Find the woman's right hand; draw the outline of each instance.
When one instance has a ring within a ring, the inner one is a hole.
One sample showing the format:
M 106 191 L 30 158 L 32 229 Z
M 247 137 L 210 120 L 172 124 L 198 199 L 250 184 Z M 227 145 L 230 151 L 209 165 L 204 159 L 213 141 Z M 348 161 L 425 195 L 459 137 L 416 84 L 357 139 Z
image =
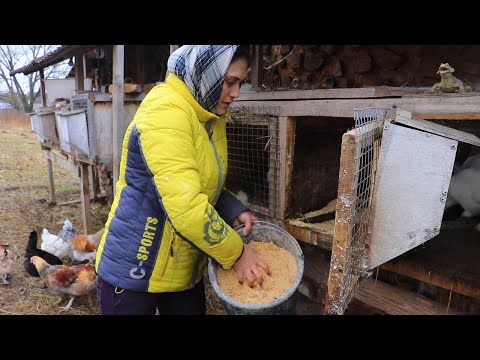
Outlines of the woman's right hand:
M 237 278 L 242 285 L 245 279 L 246 279 L 249 286 L 252 287 L 256 284 L 261 285 L 263 280 L 262 268 L 270 276 L 270 270 L 268 265 L 265 261 L 260 258 L 249 244 L 244 244 L 244 249 L 243 253 L 238 260 L 234 263 L 233 268 L 237 275 Z

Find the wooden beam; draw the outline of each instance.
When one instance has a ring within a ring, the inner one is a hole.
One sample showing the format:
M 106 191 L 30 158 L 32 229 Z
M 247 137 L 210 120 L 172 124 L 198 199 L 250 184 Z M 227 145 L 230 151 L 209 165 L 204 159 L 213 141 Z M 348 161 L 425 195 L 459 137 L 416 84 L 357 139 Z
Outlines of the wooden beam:
M 354 118 L 354 109 L 359 108 L 375 107 L 392 108 L 395 106 L 408 110 L 412 115 L 423 119 L 440 120 L 480 120 L 480 94 L 476 96 L 465 96 L 459 95 L 441 96 L 449 94 L 442 94 L 436 98 L 429 97 L 415 98 L 411 97 L 405 98 L 350 99 L 313 100 L 283 101 L 243 101 L 237 100 L 232 105 L 232 110 L 242 106 L 259 108 L 258 113 L 261 113 L 263 107 L 276 106 L 280 107 L 280 116 L 312 116 Z
M 124 124 L 124 94 L 123 90 L 124 84 L 124 45 L 114 45 L 113 50 L 113 82 L 112 101 L 113 123 L 113 180 L 113 188 L 115 193 L 115 184 L 117 183 L 119 176 L 119 169 L 122 150 L 122 143 L 126 128 Z
M 409 277 L 435 286 L 471 297 L 480 299 L 480 280 L 477 274 L 471 273 L 456 274 L 456 276 L 449 275 L 444 271 L 440 271 L 431 268 L 427 268 L 425 264 L 406 260 L 395 259 L 380 266 L 380 271 L 387 271 Z
M 90 194 L 89 185 L 88 164 L 81 163 L 80 166 L 81 188 L 82 212 L 83 231 L 87 234 L 93 232 L 92 225 L 91 217 Z
M 265 91 L 253 93 L 243 93 L 239 96 L 238 101 L 255 101 L 278 100 L 296 100 L 319 99 L 347 99 L 370 98 L 397 97 L 408 95 L 414 96 L 418 94 L 422 94 L 422 92 L 417 89 L 412 88 L 390 87 L 383 86 L 383 87 L 349 88 L 327 89 L 303 90 L 269 91 Z M 252 73 L 253 71 L 253 63 L 252 65 Z

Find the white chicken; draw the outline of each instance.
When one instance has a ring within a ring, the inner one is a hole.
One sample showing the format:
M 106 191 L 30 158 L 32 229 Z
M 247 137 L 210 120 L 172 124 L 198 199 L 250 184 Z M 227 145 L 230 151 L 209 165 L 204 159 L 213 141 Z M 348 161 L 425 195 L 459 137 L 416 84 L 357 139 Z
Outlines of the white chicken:
M 13 268 L 13 256 L 11 251 L 7 249 L 5 245 L 0 245 L 0 276 L 3 280 L 3 284 L 10 284 L 7 280 L 8 275 L 9 275 Z
M 78 233 L 69 219 L 64 220 L 64 225 L 61 231 L 56 235 L 52 234 L 45 228 L 43 229 L 41 237 L 42 240 L 41 249 L 55 255 L 61 259 L 67 259 L 72 260 L 73 258 L 71 243 L 71 241 Z

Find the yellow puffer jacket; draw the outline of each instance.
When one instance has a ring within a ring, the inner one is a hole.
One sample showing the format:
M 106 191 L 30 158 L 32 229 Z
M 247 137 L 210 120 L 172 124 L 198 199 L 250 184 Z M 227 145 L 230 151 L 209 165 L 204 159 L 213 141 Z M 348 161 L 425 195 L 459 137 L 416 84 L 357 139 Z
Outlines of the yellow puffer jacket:
M 182 80 L 170 73 L 165 84 L 158 85 L 147 94 L 125 134 L 116 193 L 105 227 L 105 232 L 98 247 L 96 262 L 96 269 L 100 278 L 114 286 L 140 292 L 168 292 L 181 291 L 192 287 L 201 280 L 205 270 L 207 255 L 211 256 L 225 268 L 230 268 L 242 253 L 243 243 L 240 237 L 229 225 L 238 214 L 247 209 L 234 196 L 223 189 L 227 165 L 226 117 L 218 117 L 202 108 L 194 98 Z

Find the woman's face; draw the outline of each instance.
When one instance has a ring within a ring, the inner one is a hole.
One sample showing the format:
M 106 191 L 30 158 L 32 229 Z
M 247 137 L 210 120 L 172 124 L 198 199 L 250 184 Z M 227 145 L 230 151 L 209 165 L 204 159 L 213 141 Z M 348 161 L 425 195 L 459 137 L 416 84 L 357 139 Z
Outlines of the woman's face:
M 216 108 L 215 113 L 220 116 L 225 114 L 233 100 L 239 96 L 240 92 L 240 87 L 245 81 L 247 77 L 248 65 L 246 59 L 240 58 L 231 63 L 227 70 L 224 80 L 222 90 L 219 101 Z

